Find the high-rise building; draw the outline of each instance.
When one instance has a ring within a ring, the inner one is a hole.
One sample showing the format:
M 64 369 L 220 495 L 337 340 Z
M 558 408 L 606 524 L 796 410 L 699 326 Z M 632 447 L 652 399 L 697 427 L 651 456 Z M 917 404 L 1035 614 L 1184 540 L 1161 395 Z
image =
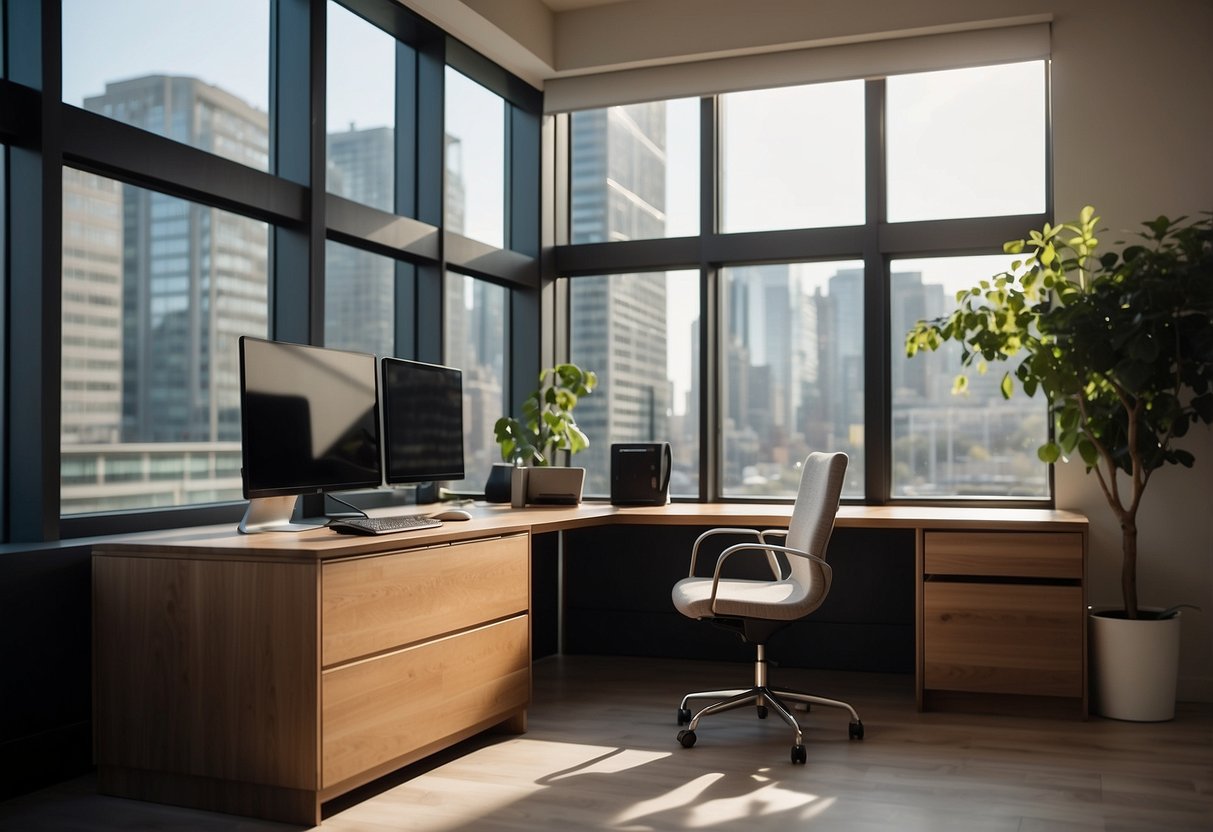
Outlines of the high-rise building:
M 238 340 L 240 334 L 266 334 L 268 319 L 268 230 L 265 223 L 133 186 L 123 186 L 123 403 L 122 436 L 124 442 L 189 442 L 240 439 Z M 194 78 L 157 75 L 106 84 L 105 94 L 84 99 L 84 107 L 244 164 L 265 169 L 268 157 L 268 116 L 222 90 Z
M 611 442 L 669 440 L 672 389 L 668 379 L 667 282 L 661 273 L 580 277 L 571 282 L 571 358 L 575 363 L 598 374 L 602 390 L 580 402 L 574 415 L 591 440 L 590 448 L 575 460 L 587 468 L 587 493 L 608 493 Z M 652 102 L 576 113 L 572 116 L 570 235 L 573 242 L 595 242 L 663 237 L 665 224 L 665 102 Z
M 62 314 L 63 318 L 61 406 L 60 442 L 67 445 L 116 442 L 120 440 L 122 417 L 122 314 L 123 277 L 122 246 L 123 233 L 122 188 L 120 182 L 86 172 L 64 167 L 63 192 Z
M 378 354 L 395 354 L 395 263 L 390 258 L 330 241 L 325 249 L 325 346 Z M 348 130 L 327 134 L 326 190 L 344 198 L 389 212 L 394 209 L 394 128 L 388 127 L 358 129 L 351 125 Z
M 263 222 L 99 176 L 65 168 L 63 245 L 65 338 L 63 347 L 62 504 L 64 513 L 227 499 L 239 496 L 239 335 L 266 335 L 268 323 L 268 226 Z M 268 169 L 268 115 L 222 90 L 190 77 L 154 75 L 107 84 L 104 94 L 84 99 L 84 108 L 261 170 Z

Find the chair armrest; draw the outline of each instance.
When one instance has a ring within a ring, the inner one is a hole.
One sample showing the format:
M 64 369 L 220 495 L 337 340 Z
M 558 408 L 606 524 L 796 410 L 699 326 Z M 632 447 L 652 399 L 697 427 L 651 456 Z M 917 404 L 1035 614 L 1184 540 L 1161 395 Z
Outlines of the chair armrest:
M 764 552 L 770 561 L 774 560 L 775 553 L 779 552 L 789 556 L 801 557 L 816 563 L 821 567 L 825 585 L 824 592 L 828 593 L 832 583 L 832 567 L 823 559 L 804 551 L 785 546 L 766 543 L 739 543 L 725 549 L 718 558 L 714 572 L 710 600 L 713 612 L 715 612 L 715 605 L 722 568 L 725 560 L 738 552 L 751 550 Z M 782 579 L 782 575 L 777 574 L 777 579 Z
M 723 534 L 752 537 L 757 541 L 761 542 L 761 533 L 754 529 L 721 527 L 708 530 L 701 534 L 693 544 L 688 577 L 694 577 L 697 559 L 700 546 L 703 541 L 711 537 Z

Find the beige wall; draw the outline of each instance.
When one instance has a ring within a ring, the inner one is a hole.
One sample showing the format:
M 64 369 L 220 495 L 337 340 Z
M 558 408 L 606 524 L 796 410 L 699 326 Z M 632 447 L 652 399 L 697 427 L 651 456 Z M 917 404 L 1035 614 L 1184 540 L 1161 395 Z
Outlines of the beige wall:
M 1142 220 L 1163 213 L 1173 216 L 1213 209 L 1213 8 L 1210 0 L 1104 0 L 938 0 L 912 3 L 896 0 L 653 0 L 621 3 L 551 15 L 551 44 L 544 25 L 545 78 L 816 43 L 842 43 L 908 32 L 950 31 L 980 22 L 1048 15 L 1053 19 L 1053 117 L 1057 218 L 1071 217 L 1086 203 L 1095 204 L 1108 229 L 1104 239 L 1118 240 Z M 1162 469 L 1152 481 L 1140 513 L 1140 595 L 1143 604 L 1163 606 L 1181 602 L 1202 605 L 1204 613 L 1184 613 L 1180 698 L 1213 700 L 1213 431 L 1203 427 L 1185 442 L 1198 458 L 1195 469 Z M 1081 511 L 1091 518 L 1090 599 L 1094 605 L 1119 604 L 1119 530 L 1093 477 L 1086 477 L 1080 465 L 1066 464 L 1056 468 L 1057 506 Z M 472 44 L 509 65 L 507 52 L 521 42 L 534 42 L 534 29 L 510 12 L 510 2 L 468 0 L 469 6 L 511 35 Z M 1007 124 L 1014 124 L 1014 103 L 1008 102 Z

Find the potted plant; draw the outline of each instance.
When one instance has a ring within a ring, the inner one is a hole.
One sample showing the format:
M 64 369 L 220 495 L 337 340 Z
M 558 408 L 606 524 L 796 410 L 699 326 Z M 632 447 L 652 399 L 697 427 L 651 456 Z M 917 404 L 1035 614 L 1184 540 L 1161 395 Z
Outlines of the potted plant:
M 524 466 L 544 467 L 553 465 L 556 453 L 563 450 L 575 454 L 589 446 L 589 440 L 576 423 L 573 412 L 581 397 L 589 395 L 597 385 L 597 375 L 571 363 L 561 363 L 540 372 L 537 387 L 522 403 L 522 419 L 506 416 L 498 419 L 494 426 L 495 437 L 501 449 L 503 463 L 495 464 L 486 488 L 486 499 L 504 501 L 510 500 L 512 469 Z M 580 488 L 576 497 L 580 500 Z M 504 488 L 499 485 L 504 480 Z
M 1098 219 L 1089 205 L 1076 221 L 1032 231 L 1029 238 L 1004 244 L 1007 254 L 1025 254 L 1006 271 L 957 294 L 957 308 L 948 316 L 918 323 L 905 337 L 908 357 L 951 340 L 962 344 L 962 367 L 984 373 L 993 362 L 1010 362 L 1000 385 L 1005 398 L 1019 385 L 1030 396 L 1039 391 L 1047 398 L 1055 427 L 1053 438 L 1040 447 L 1037 455 L 1049 464 L 1075 452 L 1096 479 L 1122 531 L 1122 609 L 1092 614 L 1090 643 L 1096 706 L 1102 714 L 1126 719 L 1161 720 L 1173 717 L 1178 661 L 1179 606 L 1161 610 L 1138 607 L 1138 510 L 1153 473 L 1166 464 L 1193 466 L 1194 455 L 1176 444 L 1194 423 L 1213 424 L 1213 224 L 1207 216 L 1191 222 L 1162 216 L 1144 223 L 1143 241 L 1096 257 Z M 1147 643 L 1140 658 L 1127 655 L 1138 636 L 1163 638 L 1164 643 Z M 1122 680 L 1113 675 L 1124 664 L 1130 675 Z

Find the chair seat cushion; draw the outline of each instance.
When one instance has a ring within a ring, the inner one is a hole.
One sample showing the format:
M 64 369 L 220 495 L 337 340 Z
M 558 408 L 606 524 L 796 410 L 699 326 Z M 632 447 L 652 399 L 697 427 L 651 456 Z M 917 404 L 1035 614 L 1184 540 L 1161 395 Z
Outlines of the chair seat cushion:
M 811 597 L 802 584 L 792 581 L 763 581 L 736 579 L 720 579 L 714 611 L 711 602 L 712 580 L 708 578 L 684 578 L 676 583 L 672 590 L 672 599 L 675 606 L 683 615 L 696 619 L 722 616 L 780 620 L 795 620 L 814 610 L 823 600 L 819 593 Z

